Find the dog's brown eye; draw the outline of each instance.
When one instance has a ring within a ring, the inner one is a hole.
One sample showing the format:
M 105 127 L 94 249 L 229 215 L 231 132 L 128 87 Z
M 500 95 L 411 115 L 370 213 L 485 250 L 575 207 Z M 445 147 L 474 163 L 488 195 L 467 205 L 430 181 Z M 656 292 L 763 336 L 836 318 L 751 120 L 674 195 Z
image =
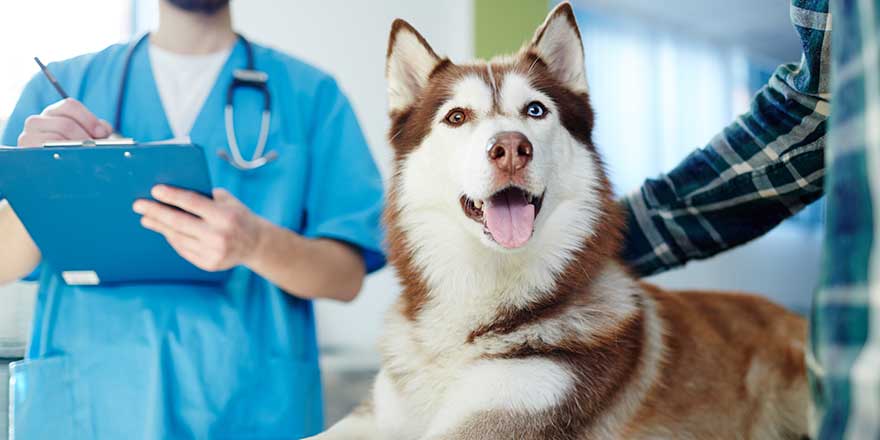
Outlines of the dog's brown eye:
M 457 108 L 452 110 L 447 114 L 445 118 L 445 122 L 450 125 L 456 127 L 462 125 L 467 120 L 467 116 L 466 112 L 462 109 Z

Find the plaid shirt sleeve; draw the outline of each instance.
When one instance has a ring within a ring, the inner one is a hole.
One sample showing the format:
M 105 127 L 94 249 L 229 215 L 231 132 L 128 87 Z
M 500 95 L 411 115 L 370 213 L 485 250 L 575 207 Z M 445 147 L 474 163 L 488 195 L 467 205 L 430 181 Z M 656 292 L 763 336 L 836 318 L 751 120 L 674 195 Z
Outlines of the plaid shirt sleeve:
M 623 258 L 640 275 L 650 275 L 684 264 L 689 260 L 705 258 L 758 237 L 823 195 L 824 151 L 829 110 L 830 26 L 828 19 L 828 0 L 792 0 L 791 20 L 801 39 L 804 54 L 800 63 L 780 66 L 767 84 L 753 98 L 749 110 L 711 140 L 707 146 L 694 152 L 669 173 L 646 181 L 639 190 L 623 199 L 628 228 Z
M 816 412 L 814 434 L 816 439 L 846 439 L 857 440 L 880 439 L 880 4 L 875 0 L 835 0 L 832 4 L 834 34 L 833 75 L 834 110 L 831 116 L 828 145 L 827 206 L 822 283 L 814 299 L 810 327 L 810 347 L 807 360 Z

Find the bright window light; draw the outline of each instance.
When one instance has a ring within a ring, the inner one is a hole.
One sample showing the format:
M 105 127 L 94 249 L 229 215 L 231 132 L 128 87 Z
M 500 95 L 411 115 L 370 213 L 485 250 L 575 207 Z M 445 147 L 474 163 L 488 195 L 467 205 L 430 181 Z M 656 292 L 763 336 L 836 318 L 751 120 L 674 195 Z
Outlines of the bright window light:
M 37 56 L 45 63 L 62 60 L 86 53 L 99 51 L 111 44 L 128 40 L 132 27 L 132 2 L 120 0 L 35 0 L 31 1 L 10 1 L 0 2 L 0 42 L 3 67 L 0 71 L 0 128 L 12 111 L 25 84 L 39 71 L 32 57 Z
M 707 144 L 713 136 L 747 108 L 748 99 L 736 99 L 740 95 L 750 96 L 745 79 L 746 68 L 741 60 L 743 55 L 734 48 L 721 46 L 638 21 L 604 15 L 590 10 L 578 9 L 577 13 L 582 29 L 591 99 L 597 115 L 593 139 L 606 161 L 611 180 L 617 193 L 624 194 L 637 189 L 646 178 L 670 170 L 692 151 Z

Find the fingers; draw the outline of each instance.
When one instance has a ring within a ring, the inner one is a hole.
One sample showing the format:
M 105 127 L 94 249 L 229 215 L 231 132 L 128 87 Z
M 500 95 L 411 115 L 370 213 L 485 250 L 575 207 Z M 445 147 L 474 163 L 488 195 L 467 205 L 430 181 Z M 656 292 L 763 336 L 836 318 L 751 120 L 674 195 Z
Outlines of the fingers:
M 105 121 L 101 121 L 80 102 L 72 98 L 68 98 L 50 106 L 42 113 L 46 116 L 52 116 L 68 118 L 80 126 L 83 131 L 88 134 L 87 138 L 93 138 L 98 139 L 105 138 L 112 133 L 112 129 Z
M 17 145 L 21 147 L 40 147 L 47 142 L 68 140 L 57 133 L 45 133 L 41 132 L 35 133 L 23 132 L 18 139 Z
M 206 258 L 202 251 L 200 242 L 195 238 L 177 231 L 167 225 L 148 217 L 142 217 L 141 223 L 145 228 L 161 234 L 175 251 L 182 257 L 191 263 L 204 270 L 211 270 L 205 262 Z
M 141 223 L 145 228 L 156 232 L 164 236 L 169 245 L 182 257 L 191 263 L 200 268 L 207 271 L 216 271 L 225 269 L 221 253 L 211 247 L 206 247 L 204 242 L 203 237 L 194 237 L 179 231 L 172 227 L 152 218 L 146 216 L 141 218 Z
M 214 205 L 214 201 L 197 193 L 190 191 L 163 185 L 157 185 L 152 189 L 151 194 L 155 199 L 166 204 L 178 207 L 186 211 L 196 215 L 210 222 L 214 222 L 218 218 L 223 216 L 221 211 Z
M 137 200 L 133 206 L 133 210 L 137 213 L 142 215 L 144 219 L 148 219 L 152 222 L 158 223 L 164 225 L 168 228 L 193 237 L 205 237 L 210 230 L 204 221 L 190 214 L 147 200 Z
M 113 126 L 107 121 L 103 119 L 100 119 L 100 123 L 104 128 L 105 132 L 108 133 L 107 136 L 103 136 L 106 138 L 109 138 L 113 136 L 115 131 Z
M 173 241 L 183 249 L 185 249 L 192 253 L 197 254 L 202 246 L 197 238 L 193 236 L 180 231 L 160 221 L 150 217 L 142 217 L 141 222 L 142 226 L 165 236 L 169 241 Z
M 77 140 L 90 139 L 91 137 L 78 123 L 69 118 L 61 116 L 44 116 L 32 116 L 26 119 L 24 127 L 25 132 L 30 133 L 38 132 L 55 134 L 65 140 Z
M 260 230 L 259 223 L 246 207 L 227 191 L 217 190 L 213 191 L 214 200 L 194 192 L 157 184 L 151 192 L 156 201 L 144 200 L 137 200 L 132 207 L 135 212 L 143 215 L 141 222 L 144 227 L 162 234 L 181 256 L 202 269 L 210 271 L 221 270 L 231 267 L 247 258 L 247 251 L 253 248 Z
M 25 122 L 24 129 L 20 135 L 18 141 L 19 146 L 32 147 L 38 147 L 50 141 L 65 140 L 79 141 L 89 139 L 96 139 L 105 138 L 112 133 L 112 127 L 105 121 L 100 120 L 96 117 L 79 102 L 69 98 L 58 102 L 48 107 L 39 115 L 30 116 Z
M 236 200 L 227 190 L 220 188 L 215 188 L 212 192 L 214 199 L 220 202 L 224 202 Z

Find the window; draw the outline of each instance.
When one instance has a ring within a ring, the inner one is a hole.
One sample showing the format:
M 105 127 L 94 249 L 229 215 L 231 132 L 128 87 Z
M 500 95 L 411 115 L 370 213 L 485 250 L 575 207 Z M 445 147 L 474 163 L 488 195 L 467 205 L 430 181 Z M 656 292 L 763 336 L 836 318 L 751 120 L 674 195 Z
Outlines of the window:
M 132 2 L 116 0 L 38 0 L 31 1 L 3 2 L 0 6 L 0 40 L 2 47 L 3 67 L 0 71 L 0 130 L 5 125 L 5 121 L 12 111 L 25 84 L 39 71 L 32 57 L 37 56 L 44 62 L 58 61 L 86 53 L 98 51 L 111 44 L 128 40 L 132 29 Z
M 703 146 L 738 114 L 746 110 L 751 92 L 748 88 L 748 69 L 743 55 L 737 50 L 682 36 L 635 21 L 607 16 L 582 9 L 577 12 L 582 28 L 591 98 L 597 117 L 594 140 L 606 161 L 612 181 L 618 194 L 628 193 L 638 188 L 645 178 L 671 169 L 693 150 Z
M 576 11 L 583 35 L 588 79 L 592 104 L 597 111 L 594 140 L 605 161 L 616 194 L 622 195 L 638 189 L 645 179 L 670 170 L 694 150 L 703 147 L 738 115 L 748 110 L 751 97 L 766 84 L 777 65 L 797 60 L 768 60 L 763 57 L 751 57 L 743 49 L 731 44 L 716 43 L 707 38 L 699 38 L 679 30 L 635 19 L 623 18 L 580 7 Z M 821 225 L 822 202 L 809 206 L 786 223 L 816 229 Z

